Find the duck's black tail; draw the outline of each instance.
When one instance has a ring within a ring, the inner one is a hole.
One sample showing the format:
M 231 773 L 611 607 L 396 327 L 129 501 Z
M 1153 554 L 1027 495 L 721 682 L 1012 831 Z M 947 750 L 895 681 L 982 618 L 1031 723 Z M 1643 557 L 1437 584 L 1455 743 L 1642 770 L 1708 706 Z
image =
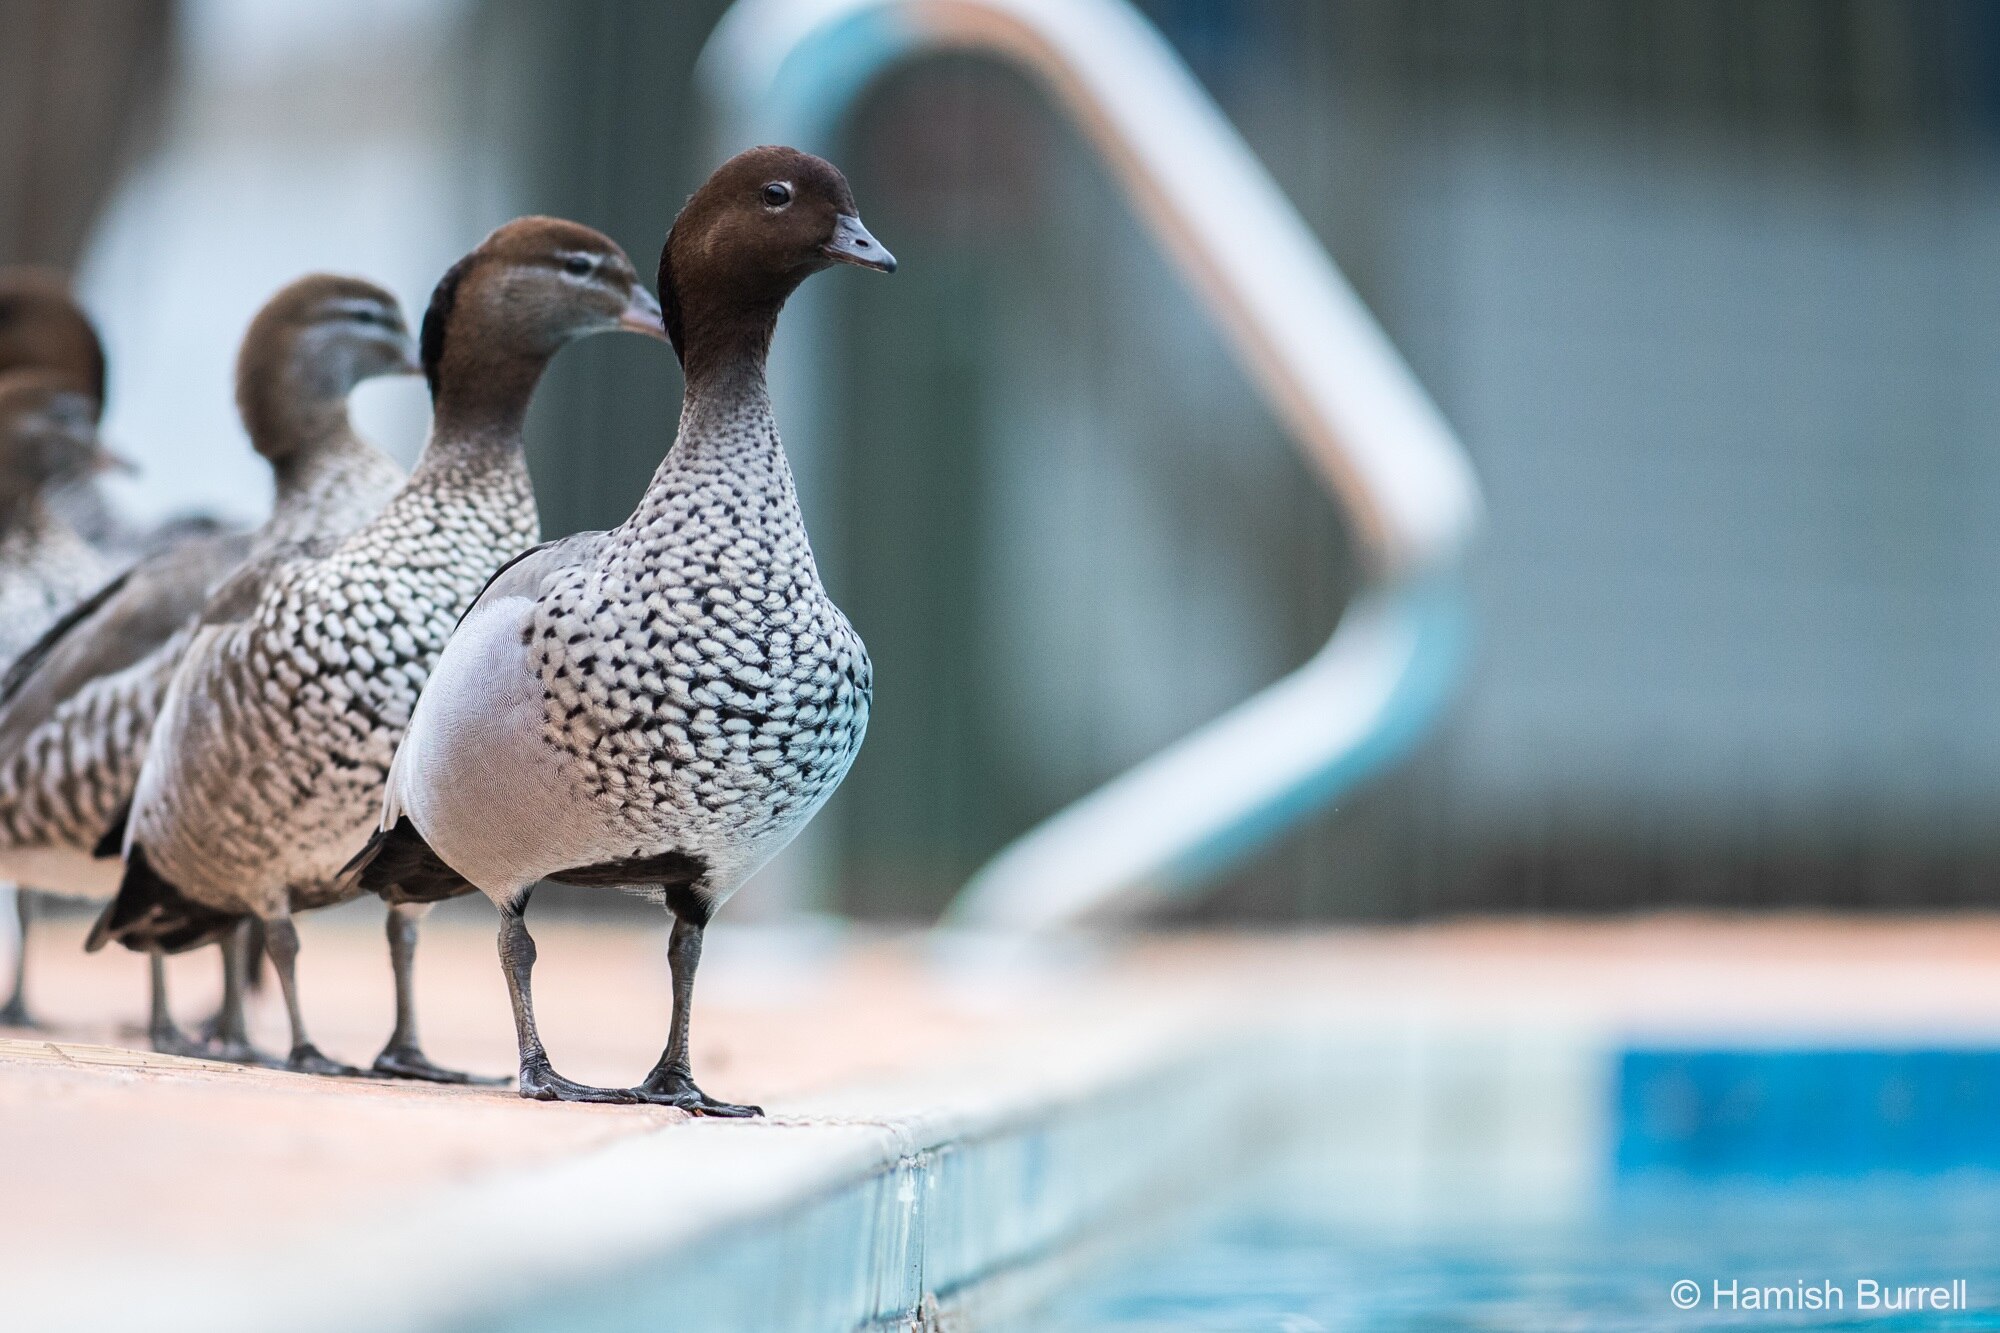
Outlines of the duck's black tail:
M 366 845 L 342 868 L 341 878 L 393 902 L 436 902 L 473 892 L 475 887 L 439 857 L 406 815 L 390 829 L 377 831 Z
M 180 953 L 222 938 L 242 919 L 241 915 L 220 911 L 190 899 L 151 868 L 142 846 L 134 845 L 127 858 L 118 893 L 97 920 L 86 942 L 86 949 L 95 952 L 114 939 L 136 952 Z

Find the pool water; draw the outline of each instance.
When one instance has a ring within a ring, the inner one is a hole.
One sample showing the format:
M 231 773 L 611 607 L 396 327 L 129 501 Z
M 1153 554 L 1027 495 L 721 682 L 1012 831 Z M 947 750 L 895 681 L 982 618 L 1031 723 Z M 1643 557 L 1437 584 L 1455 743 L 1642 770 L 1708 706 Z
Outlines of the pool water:
M 1619 1192 L 1591 1216 L 1559 1224 L 1527 1223 L 1389 1237 L 1352 1219 L 1314 1218 L 1298 1199 L 1268 1190 L 1184 1231 L 1148 1255 L 1068 1296 L 1045 1327 L 1065 1333 L 1206 1330 L 1272 1333 L 1429 1333 L 1763 1329 L 2000 1329 L 2000 1180 L 1988 1179 L 1776 1186 L 1652 1185 Z M 1898 1304 L 1901 1286 L 1963 1284 L 1965 1311 L 1862 1309 L 1864 1278 L 1878 1283 L 1878 1300 Z M 1803 1306 L 1808 1285 L 1824 1296 L 1828 1283 L 1840 1296 L 1839 1310 L 1744 1308 L 1750 1301 Z M 1676 1307 L 1673 1284 L 1685 1280 L 1698 1284 L 1694 1309 Z
M 1992 1050 L 1627 1050 L 1611 1056 L 1599 1142 L 1563 1199 L 1490 1198 L 1471 1174 L 1432 1164 L 1452 1185 L 1412 1207 L 1379 1181 L 1346 1183 L 1314 1165 L 1311 1141 L 1293 1162 L 1159 1239 L 1145 1252 L 1070 1293 L 1036 1327 L 1064 1333 L 1170 1330 L 1391 1333 L 1823 1329 L 2000 1329 L 2000 1054 Z

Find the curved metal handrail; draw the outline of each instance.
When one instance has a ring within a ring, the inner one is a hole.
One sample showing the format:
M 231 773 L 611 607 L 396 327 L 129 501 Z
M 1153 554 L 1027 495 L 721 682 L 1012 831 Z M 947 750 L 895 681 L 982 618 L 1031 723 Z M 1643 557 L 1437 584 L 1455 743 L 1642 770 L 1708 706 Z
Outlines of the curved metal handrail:
M 1372 590 L 1347 611 L 1328 643 L 1307 665 L 1025 834 L 978 871 L 948 914 L 955 923 L 1015 929 L 1057 925 L 1193 886 L 1270 833 L 1333 798 L 1413 745 L 1448 693 L 1463 638 L 1453 571 L 1481 510 L 1477 481 L 1456 437 L 1295 209 L 1161 35 L 1122 0 L 738 0 L 710 38 L 697 70 L 726 151 L 774 140 L 825 149 L 865 84 L 891 65 L 932 52 L 970 49 L 1003 58 L 1042 82 L 1100 152 L 1146 225 L 1187 277 L 1353 523 L 1372 576 Z

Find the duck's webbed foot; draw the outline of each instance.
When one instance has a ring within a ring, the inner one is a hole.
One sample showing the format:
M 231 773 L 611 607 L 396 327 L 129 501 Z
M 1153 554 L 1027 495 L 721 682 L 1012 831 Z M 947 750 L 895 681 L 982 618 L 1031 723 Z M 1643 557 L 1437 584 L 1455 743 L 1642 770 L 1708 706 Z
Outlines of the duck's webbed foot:
M 519 1091 L 523 1098 L 536 1100 L 599 1103 L 631 1104 L 642 1100 L 634 1090 L 603 1088 L 580 1084 L 556 1074 L 546 1059 L 523 1062 L 519 1077 Z
M 28 962 L 28 943 L 33 916 L 32 897 L 28 891 L 16 889 L 14 893 L 14 904 L 18 917 L 17 948 L 11 989 L 5 1005 L 0 1007 L 0 1027 L 34 1029 L 42 1026 L 29 1009 L 25 997 Z
M 249 1040 L 245 1007 L 246 976 L 255 957 L 250 938 L 251 922 L 245 921 L 218 943 L 223 975 L 223 998 L 217 1010 L 200 1032 L 210 1059 L 264 1068 L 282 1067 L 283 1062 L 257 1049 Z
M 224 1036 L 216 1036 L 206 1040 L 202 1045 L 200 1053 L 208 1059 L 260 1068 L 287 1068 L 287 1062 L 258 1049 L 246 1039 Z
M 149 978 L 150 1000 L 147 1034 L 150 1048 L 158 1053 L 191 1058 L 210 1058 L 212 1053 L 206 1043 L 185 1033 L 174 1020 L 167 999 L 164 964 L 164 956 L 156 950 L 149 954 Z
M 16 991 L 4 1006 L 0 1006 L 0 1027 L 23 1029 L 39 1029 L 42 1025 L 26 1004 L 24 995 Z
M 169 1020 L 164 1024 L 157 1022 L 149 1023 L 148 1038 L 151 1049 L 158 1053 L 183 1057 L 202 1059 L 212 1059 L 217 1058 L 213 1049 L 204 1041 L 189 1035 Z
M 655 1072 L 645 1082 L 630 1090 L 635 1100 L 651 1104 L 677 1107 L 696 1115 L 724 1118 L 752 1118 L 764 1115 L 762 1107 L 722 1102 L 701 1091 L 686 1074 Z
M 505 1076 L 497 1077 L 478 1075 L 442 1067 L 432 1062 L 418 1045 L 392 1042 L 377 1056 L 372 1067 L 374 1073 L 381 1076 L 445 1084 L 500 1087 L 513 1081 Z
M 295 1045 L 284 1062 L 285 1069 L 295 1072 L 335 1077 L 370 1077 L 370 1071 L 333 1060 L 325 1055 L 315 1046 L 308 1042 Z

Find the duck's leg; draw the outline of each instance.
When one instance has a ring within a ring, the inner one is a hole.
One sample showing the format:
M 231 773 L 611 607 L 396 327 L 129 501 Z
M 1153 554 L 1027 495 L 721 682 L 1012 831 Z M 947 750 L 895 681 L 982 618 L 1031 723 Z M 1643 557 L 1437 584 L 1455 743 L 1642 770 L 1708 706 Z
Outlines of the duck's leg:
M 205 1057 L 210 1053 L 203 1044 L 182 1032 L 174 1021 L 168 1003 L 163 952 L 156 949 L 148 951 L 150 993 L 148 1035 L 153 1050 L 160 1053 L 191 1057 Z
M 307 1037 L 298 996 L 295 968 L 299 947 L 298 934 L 289 913 L 264 917 L 267 952 L 279 979 L 288 1014 L 291 1032 L 291 1048 L 284 1067 L 292 1071 L 337 1076 L 363 1076 L 366 1071 L 330 1059 L 317 1049 Z
M 689 1050 L 689 1033 L 692 992 L 710 908 L 692 889 L 668 888 L 666 896 L 675 918 L 668 946 L 673 996 L 669 1038 L 662 1055 L 643 1083 L 632 1090 L 640 1099 L 650 1103 L 676 1106 L 699 1115 L 742 1118 L 762 1115 L 762 1108 L 721 1102 L 702 1092 L 692 1080 Z
M 373 1071 L 380 1075 L 443 1083 L 500 1086 L 510 1081 L 505 1078 L 490 1078 L 444 1068 L 433 1063 L 421 1049 L 415 1014 L 413 972 L 419 925 L 430 910 L 430 903 L 397 903 L 389 906 L 386 929 L 395 981 L 396 1021 L 391 1037 L 373 1065 Z
M 246 978 L 252 965 L 252 922 L 247 918 L 216 944 L 221 954 L 223 973 L 223 996 L 221 1006 L 205 1032 L 212 1058 L 238 1063 L 269 1066 L 277 1062 L 256 1049 L 249 1040 L 245 1009 Z
M 34 912 L 31 891 L 10 885 L 5 887 L 12 895 L 18 928 L 16 967 L 8 1001 L 0 1011 L 0 1026 L 19 1028 L 39 1027 L 27 1006 L 25 996 L 29 935 Z
M 628 1103 L 640 1100 L 629 1090 L 592 1087 L 574 1082 L 555 1073 L 540 1041 L 533 1014 L 530 978 L 537 951 L 523 919 L 529 891 L 524 890 L 515 897 L 500 903 L 499 953 L 508 984 L 519 1050 L 519 1088 L 521 1097 L 538 1100 Z

